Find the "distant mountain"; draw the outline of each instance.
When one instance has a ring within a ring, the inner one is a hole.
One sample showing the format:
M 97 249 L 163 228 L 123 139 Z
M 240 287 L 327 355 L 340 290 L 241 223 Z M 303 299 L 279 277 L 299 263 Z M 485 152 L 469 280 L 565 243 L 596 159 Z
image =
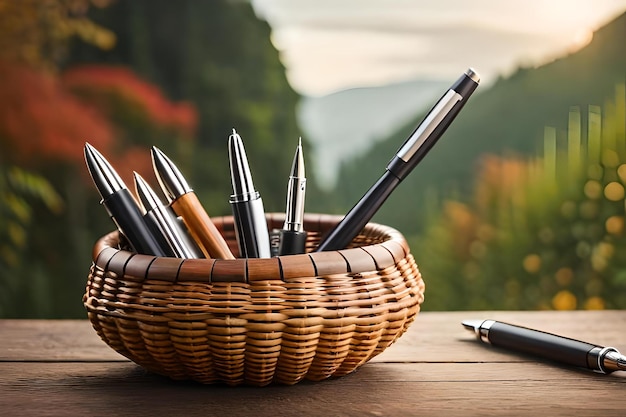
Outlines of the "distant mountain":
M 603 105 L 606 99 L 615 96 L 616 84 L 626 82 L 626 12 L 595 32 L 590 44 L 578 51 L 537 68 L 522 68 L 506 79 L 498 79 L 488 90 L 479 88 L 444 136 L 415 170 L 400 186 L 376 216 L 375 220 L 394 226 L 406 233 L 416 233 L 421 227 L 419 214 L 429 202 L 424 193 L 435 191 L 440 195 L 448 193 L 451 188 L 460 189 L 460 196 L 470 186 L 475 167 L 485 153 L 506 154 L 511 152 L 526 154 L 536 153 L 542 149 L 543 130 L 546 125 L 555 127 L 562 137 L 566 128 L 569 106 L 579 106 L 584 113 L 589 105 Z M 348 210 L 380 175 L 391 156 L 425 115 L 413 119 L 391 136 L 379 142 L 366 154 L 348 163 L 341 171 L 342 180 L 333 192 L 334 209 Z
M 404 125 L 431 104 L 447 87 L 448 81 L 436 81 L 416 80 L 378 87 L 358 88 L 346 90 L 320 97 L 303 97 L 299 104 L 297 114 L 299 124 L 313 149 L 313 156 L 307 157 L 315 166 L 314 170 L 322 187 L 330 188 L 334 185 L 341 163 L 354 155 L 363 155 L 377 142 L 385 138 L 399 127 Z

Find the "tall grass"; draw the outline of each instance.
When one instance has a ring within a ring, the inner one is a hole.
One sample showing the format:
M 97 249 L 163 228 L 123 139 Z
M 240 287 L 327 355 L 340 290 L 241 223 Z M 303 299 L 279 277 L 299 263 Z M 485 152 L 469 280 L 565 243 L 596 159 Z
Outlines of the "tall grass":
M 587 309 L 626 308 L 626 230 L 625 223 L 626 147 L 626 86 L 620 83 L 615 90 L 615 95 L 600 106 L 570 107 L 568 128 L 564 132 L 548 126 L 544 132 L 544 139 L 537 156 L 529 157 L 488 155 L 483 157 L 471 196 L 468 200 L 450 199 L 440 202 L 438 211 L 429 210 L 426 233 L 409 240 L 427 285 L 425 309 L 438 310 L 489 309 Z

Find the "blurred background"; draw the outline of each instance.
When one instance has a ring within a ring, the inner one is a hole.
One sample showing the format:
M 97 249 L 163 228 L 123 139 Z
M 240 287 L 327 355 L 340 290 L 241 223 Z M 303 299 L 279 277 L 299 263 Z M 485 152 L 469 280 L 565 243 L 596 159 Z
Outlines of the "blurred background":
M 82 154 L 85 141 L 103 152 L 129 185 L 133 169 L 155 185 L 148 149 L 154 144 L 176 161 L 211 216 L 229 215 L 230 183 L 226 144 L 229 133 L 234 126 L 244 141 L 255 182 L 268 211 L 283 212 L 288 174 L 298 137 L 302 136 L 308 175 L 306 208 L 310 212 L 345 214 L 382 173 L 387 162 L 442 93 L 470 66 L 482 75 L 482 84 L 443 138 L 386 203 L 373 220 L 397 228 L 405 235 L 427 284 L 425 310 L 528 309 L 626 309 L 626 231 L 625 227 L 626 137 L 626 0 L 529 1 L 291 0 L 0 0 L 0 317 L 84 318 L 82 298 L 95 240 L 114 228 L 88 175 Z

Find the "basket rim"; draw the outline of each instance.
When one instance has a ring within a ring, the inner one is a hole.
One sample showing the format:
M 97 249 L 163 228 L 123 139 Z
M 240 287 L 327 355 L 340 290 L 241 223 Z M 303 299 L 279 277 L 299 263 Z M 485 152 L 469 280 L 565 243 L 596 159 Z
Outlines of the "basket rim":
M 315 252 L 293 255 L 283 255 L 270 258 L 203 259 L 184 259 L 140 254 L 116 248 L 119 242 L 119 234 L 117 230 L 108 233 L 97 240 L 93 248 L 92 256 L 93 264 L 101 269 L 113 272 L 119 276 L 135 281 L 154 280 L 174 282 L 242 282 L 269 280 L 273 279 L 283 281 L 296 280 L 301 277 L 322 276 L 341 274 L 358 274 L 381 270 L 395 265 L 411 253 L 404 236 L 395 228 L 370 221 L 363 229 L 362 235 L 377 235 L 380 242 L 372 244 L 333 251 Z M 340 221 L 344 216 L 326 214 L 306 213 L 304 217 L 305 231 L 326 232 L 328 228 Z M 267 213 L 266 217 L 270 230 L 281 227 L 284 220 L 284 213 Z M 220 230 L 233 216 L 221 216 L 211 218 Z

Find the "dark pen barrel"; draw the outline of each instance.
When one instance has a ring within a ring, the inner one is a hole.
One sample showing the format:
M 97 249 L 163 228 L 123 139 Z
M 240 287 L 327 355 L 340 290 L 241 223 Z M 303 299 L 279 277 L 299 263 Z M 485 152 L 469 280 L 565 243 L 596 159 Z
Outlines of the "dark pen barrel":
M 263 213 L 263 204 L 261 198 L 252 200 L 239 202 L 231 200 L 231 205 L 235 227 L 236 237 L 240 252 L 240 257 L 249 258 L 267 258 L 271 257 L 270 253 L 269 238 L 266 221 Z
M 141 254 L 160 256 L 168 256 L 154 237 L 146 224 L 142 215 L 133 197 L 127 189 L 121 189 L 112 194 L 104 199 L 103 204 L 120 231 L 127 239 L 135 251 Z
M 391 194 L 400 181 L 397 177 L 386 171 L 384 175 L 371 187 L 363 198 L 352 208 L 347 216 L 325 237 L 316 250 L 321 251 L 339 250 L 345 248 L 352 240 L 365 226 Z
M 499 322 L 494 322 L 489 329 L 488 338 L 493 345 L 534 355 L 555 361 L 564 363 L 579 367 L 587 368 L 591 368 L 588 360 L 588 353 L 599 346 L 584 342 L 559 336 L 544 332 Z
M 443 134 L 454 120 L 478 85 L 479 77 L 473 70 L 469 68 L 437 102 L 396 153 L 387 166 L 384 174 L 367 192 L 346 215 L 342 220 L 321 242 L 316 251 L 340 250 L 346 247 L 358 234 L 374 215 L 397 186 L 415 167 L 423 158 Z
M 305 252 L 307 236 L 307 232 L 292 231 L 284 230 L 280 232 L 280 240 L 278 248 L 278 255 L 290 255 L 301 254 Z

